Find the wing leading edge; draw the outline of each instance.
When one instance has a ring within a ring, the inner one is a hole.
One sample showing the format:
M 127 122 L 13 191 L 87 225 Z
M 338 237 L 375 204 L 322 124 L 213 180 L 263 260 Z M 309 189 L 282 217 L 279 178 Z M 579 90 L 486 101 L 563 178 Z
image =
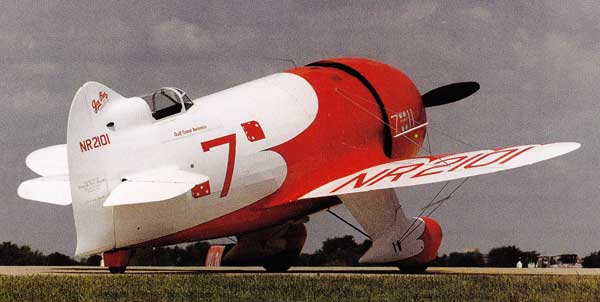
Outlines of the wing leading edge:
M 529 145 L 468 152 L 456 154 L 413 158 L 394 161 L 368 168 L 330 182 L 304 195 L 301 199 L 347 194 L 392 188 L 418 185 L 446 181 L 502 171 L 528 165 L 563 155 L 579 148 L 581 144 L 572 142 L 563 142 L 541 145 Z

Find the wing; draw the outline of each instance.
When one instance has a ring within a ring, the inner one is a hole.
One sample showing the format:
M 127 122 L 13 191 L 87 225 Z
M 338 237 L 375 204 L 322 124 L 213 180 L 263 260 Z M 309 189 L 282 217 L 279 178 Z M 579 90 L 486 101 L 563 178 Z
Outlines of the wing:
M 186 193 L 196 186 L 204 185 L 208 187 L 208 177 L 197 173 L 188 172 L 173 168 L 165 168 L 135 174 L 129 176 L 114 189 L 103 204 L 105 207 L 137 204 L 161 201 L 170 199 Z
M 529 145 L 489 150 L 485 150 L 456 154 L 413 158 L 394 161 L 371 167 L 332 181 L 304 195 L 301 199 L 348 194 L 369 191 L 439 182 L 508 170 L 546 160 L 574 151 L 580 147 L 580 143 L 565 142 L 540 145 Z

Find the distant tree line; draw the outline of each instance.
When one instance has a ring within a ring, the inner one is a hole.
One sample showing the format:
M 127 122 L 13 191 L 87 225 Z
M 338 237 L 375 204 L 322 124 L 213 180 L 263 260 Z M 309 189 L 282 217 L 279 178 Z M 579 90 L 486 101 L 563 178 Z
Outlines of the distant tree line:
M 469 251 L 461 253 L 459 252 L 454 252 L 447 255 L 445 254 L 439 257 L 435 261 L 434 266 L 457 267 L 482 267 L 486 266 L 491 267 L 515 267 L 518 261 L 521 261 L 523 267 L 526 267 L 528 263 L 535 263 L 540 254 L 535 251 L 522 251 L 514 245 L 494 248 L 485 256 L 477 250 Z
M 171 247 L 147 248 L 142 248 L 136 249 L 131 252 L 130 265 L 135 266 L 194 266 L 203 265 L 208 249 L 211 246 L 205 242 L 198 242 L 182 248 L 177 246 Z M 70 266 L 74 265 L 93 266 L 99 266 L 102 259 L 100 255 L 94 255 L 80 260 L 76 260 L 66 255 L 57 252 L 46 255 L 27 246 L 19 246 L 10 242 L 3 242 L 0 246 L 0 265 L 11 266 L 23 266 L 27 265 L 38 266 Z
M 432 266 L 455 267 L 515 267 L 520 260 L 525 268 L 528 263 L 535 262 L 540 253 L 533 251 L 523 251 L 513 245 L 494 248 L 486 255 L 477 250 L 462 252 L 455 252 L 437 257 Z M 203 242 L 198 242 L 182 247 L 177 246 L 150 248 L 139 248 L 131 251 L 130 266 L 203 266 L 210 244 Z M 296 265 L 301 266 L 359 266 L 358 259 L 371 247 L 371 241 L 366 240 L 358 244 L 351 235 L 341 237 L 333 238 L 324 241 L 321 248 L 313 253 L 304 253 L 300 255 Z M 10 242 L 3 242 L 0 246 L 0 265 L 37 265 L 60 266 L 74 265 L 97 266 L 101 264 L 101 256 L 93 255 L 87 258 L 76 260 L 66 255 L 57 252 L 46 255 L 27 246 L 19 246 Z M 583 258 L 583 267 L 600 267 L 600 250 Z M 234 244 L 226 245 L 226 251 L 231 248 Z
M 583 262 L 582 263 L 583 267 L 596 268 L 600 268 L 600 251 L 595 251 L 597 252 L 592 252 L 591 254 L 587 256 L 582 259 Z
M 355 242 L 353 236 L 347 235 L 345 236 L 325 240 L 321 248 L 313 253 L 309 254 L 304 253 L 300 255 L 296 265 L 301 266 L 359 266 L 358 260 L 371 246 L 371 241 L 367 240 L 359 244 Z
M 129 264 L 132 266 L 197 266 L 204 265 L 204 261 L 210 247 L 210 244 L 206 242 L 198 242 L 188 245 L 183 248 L 177 246 L 169 247 L 143 248 L 139 248 L 131 251 Z M 226 249 L 227 250 L 234 245 L 228 245 Z
M 10 242 L 3 242 L 0 246 L 0 265 L 10 265 L 14 266 L 31 265 L 67 266 L 68 265 L 97 265 L 100 263 L 99 256 L 96 257 L 98 263 L 87 263 L 92 258 L 86 258 L 81 261 L 77 261 L 66 255 L 57 252 L 45 255 L 38 251 L 34 250 L 27 246 L 19 246 Z

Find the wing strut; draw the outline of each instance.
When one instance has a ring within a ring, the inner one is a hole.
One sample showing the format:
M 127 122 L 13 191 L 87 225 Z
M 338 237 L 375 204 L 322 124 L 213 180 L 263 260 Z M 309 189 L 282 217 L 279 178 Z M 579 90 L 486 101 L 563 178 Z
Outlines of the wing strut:
M 417 217 L 422 217 L 424 216 L 429 217 L 445 202 L 449 200 L 456 191 L 462 187 L 462 186 L 470 177 L 466 178 L 445 197 L 441 199 L 436 201 L 437 197 L 441 194 L 451 181 L 446 182 L 444 185 L 430 202 L 426 206 L 421 209 L 421 211 Z M 417 221 L 420 223 L 423 223 L 419 220 L 414 220 L 411 224 L 407 229 L 400 237 L 401 242 L 406 238 L 412 234 L 418 227 Z M 426 211 L 433 207 L 433 209 L 426 213 Z
M 372 240 L 371 236 L 370 236 L 365 232 L 359 228 L 355 226 L 346 220 L 329 209 L 326 210 L 326 211 L 352 228 L 360 233 L 366 237 L 370 240 Z

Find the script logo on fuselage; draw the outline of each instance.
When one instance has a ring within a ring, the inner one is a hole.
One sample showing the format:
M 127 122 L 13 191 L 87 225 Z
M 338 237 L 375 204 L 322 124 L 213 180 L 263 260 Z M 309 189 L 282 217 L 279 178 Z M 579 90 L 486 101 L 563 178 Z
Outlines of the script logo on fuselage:
M 100 91 L 97 99 L 92 99 L 91 104 L 91 106 L 95 113 L 97 114 L 100 110 L 105 102 L 108 101 L 109 96 L 106 92 Z

